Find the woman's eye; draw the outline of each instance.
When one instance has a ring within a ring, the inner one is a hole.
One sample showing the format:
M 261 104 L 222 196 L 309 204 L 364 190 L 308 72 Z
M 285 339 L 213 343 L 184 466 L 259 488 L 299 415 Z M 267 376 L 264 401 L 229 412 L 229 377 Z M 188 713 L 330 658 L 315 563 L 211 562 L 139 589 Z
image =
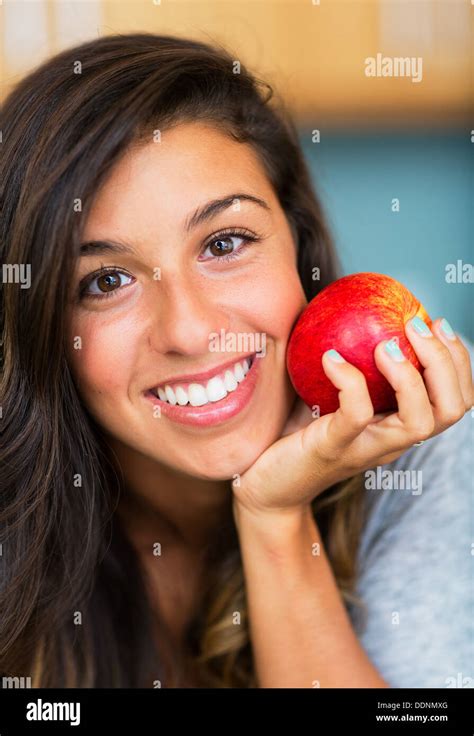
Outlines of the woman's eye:
M 216 236 L 206 247 L 202 254 L 204 258 L 208 258 L 214 260 L 229 260 L 233 258 L 237 258 L 247 245 L 251 242 L 255 242 L 257 238 L 249 234 L 230 233 Z
M 120 271 L 114 270 L 95 275 L 88 279 L 81 291 L 82 297 L 105 297 L 111 295 L 121 287 L 132 283 L 134 279 L 129 275 Z

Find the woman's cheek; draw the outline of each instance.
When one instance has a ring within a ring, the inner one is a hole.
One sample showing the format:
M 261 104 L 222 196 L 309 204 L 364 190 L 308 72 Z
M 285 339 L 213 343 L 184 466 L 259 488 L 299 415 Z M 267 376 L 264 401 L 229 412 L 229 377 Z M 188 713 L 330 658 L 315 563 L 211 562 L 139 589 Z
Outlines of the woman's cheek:
M 270 337 L 286 340 L 297 317 L 306 304 L 306 298 L 297 272 L 292 265 L 288 264 L 287 268 L 270 271 L 261 278 L 255 281 L 253 288 L 249 289 L 245 301 L 247 313 L 254 316 L 252 321 L 260 332 L 264 332 Z
M 104 410 L 108 411 L 118 406 L 121 400 L 127 397 L 127 391 L 133 371 L 134 359 L 133 341 L 127 333 L 126 326 L 121 322 L 107 323 L 100 317 L 96 319 L 90 317 L 76 322 L 73 327 L 73 347 L 69 355 L 72 369 L 80 395 L 93 415 L 100 415 Z M 124 338 L 128 349 L 124 350 Z

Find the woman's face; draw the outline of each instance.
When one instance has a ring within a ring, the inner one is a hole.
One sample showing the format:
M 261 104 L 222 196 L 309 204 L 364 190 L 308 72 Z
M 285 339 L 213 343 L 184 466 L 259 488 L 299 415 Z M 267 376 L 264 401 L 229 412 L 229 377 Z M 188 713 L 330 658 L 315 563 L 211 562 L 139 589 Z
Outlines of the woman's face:
M 295 397 L 285 370 L 285 350 L 291 327 L 306 301 L 296 267 L 296 247 L 285 215 L 257 157 L 250 145 L 237 143 L 210 125 L 189 123 L 164 131 L 161 141 L 130 148 L 98 191 L 83 234 L 84 252 L 78 262 L 73 289 L 78 296 L 72 307 L 69 360 L 82 400 L 116 447 L 124 446 L 178 471 L 201 478 L 223 480 L 245 471 L 280 434 Z M 218 200 L 229 200 L 207 211 L 208 204 Z

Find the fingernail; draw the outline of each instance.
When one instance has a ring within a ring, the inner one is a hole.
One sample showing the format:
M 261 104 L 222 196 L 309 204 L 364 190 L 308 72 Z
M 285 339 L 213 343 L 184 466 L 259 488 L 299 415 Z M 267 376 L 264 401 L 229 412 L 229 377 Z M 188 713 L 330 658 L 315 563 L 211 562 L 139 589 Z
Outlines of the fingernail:
M 419 316 L 416 316 L 410 320 L 411 325 L 412 325 L 416 332 L 422 336 L 426 337 L 428 336 L 432 336 L 432 332 L 428 326 Z
M 452 340 L 456 339 L 456 336 L 449 322 L 444 318 L 443 318 L 440 323 L 440 327 L 443 332 L 448 338 Z
M 342 362 L 346 362 L 345 360 L 339 352 L 334 349 L 330 349 L 327 353 L 328 357 L 335 362 L 342 363 Z
M 387 342 L 384 347 L 385 351 L 389 354 L 391 358 L 397 362 L 401 362 L 405 360 L 405 357 L 402 352 L 397 342 L 396 338 L 393 338 Z

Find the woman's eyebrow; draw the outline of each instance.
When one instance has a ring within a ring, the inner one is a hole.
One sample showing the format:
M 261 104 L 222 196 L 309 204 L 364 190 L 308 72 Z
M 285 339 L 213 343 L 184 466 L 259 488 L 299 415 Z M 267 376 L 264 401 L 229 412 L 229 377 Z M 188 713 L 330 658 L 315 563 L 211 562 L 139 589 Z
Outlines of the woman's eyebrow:
M 99 240 L 93 240 L 82 243 L 80 247 L 80 255 L 83 256 L 95 255 L 107 253 L 124 254 L 135 254 L 136 252 L 132 247 L 121 243 L 111 241 Z
M 189 232 L 193 228 L 202 223 L 208 220 L 223 210 L 233 205 L 238 201 L 242 200 L 251 202 L 271 212 L 270 206 L 264 200 L 253 195 L 242 193 L 235 193 L 219 199 L 212 200 L 198 208 L 194 213 L 186 218 L 184 228 L 185 232 Z
M 186 218 L 184 226 L 185 233 L 202 223 L 210 219 L 220 212 L 241 201 L 248 201 L 270 212 L 271 208 L 264 200 L 253 195 L 242 193 L 235 193 L 222 198 L 212 200 L 201 206 Z M 90 240 L 82 243 L 80 247 L 80 256 L 96 255 L 108 253 L 123 254 L 136 254 L 135 250 L 132 246 L 112 241 L 104 240 Z

